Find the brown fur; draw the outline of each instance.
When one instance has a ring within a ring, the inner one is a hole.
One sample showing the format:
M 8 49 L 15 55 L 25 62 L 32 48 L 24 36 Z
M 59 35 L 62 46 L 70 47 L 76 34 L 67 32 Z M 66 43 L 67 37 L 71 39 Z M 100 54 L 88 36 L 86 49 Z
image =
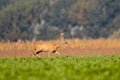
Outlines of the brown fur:
M 51 53 L 54 53 L 58 55 L 59 55 L 61 54 L 57 51 L 58 49 L 59 48 L 63 45 L 61 44 L 65 44 L 68 42 L 65 42 L 64 35 L 65 34 L 61 33 L 60 38 L 59 40 L 55 41 L 51 41 L 45 42 L 45 41 L 34 44 L 34 51 L 33 55 L 36 55 L 43 52 L 47 52 L 48 53 L 48 57 Z

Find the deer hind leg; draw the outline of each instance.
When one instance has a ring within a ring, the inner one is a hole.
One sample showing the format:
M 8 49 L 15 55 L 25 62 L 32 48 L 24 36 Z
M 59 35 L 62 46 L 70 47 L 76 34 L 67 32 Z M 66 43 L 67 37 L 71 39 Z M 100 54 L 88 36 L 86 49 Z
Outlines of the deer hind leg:
M 37 55 L 43 51 L 41 49 L 40 51 L 34 50 L 32 57 L 33 56 L 38 56 L 39 58 L 39 55 Z
M 35 56 L 40 57 L 39 53 L 43 52 L 41 51 L 37 51 L 35 54 Z
M 31 56 L 31 57 L 36 56 L 36 50 L 34 50 Z

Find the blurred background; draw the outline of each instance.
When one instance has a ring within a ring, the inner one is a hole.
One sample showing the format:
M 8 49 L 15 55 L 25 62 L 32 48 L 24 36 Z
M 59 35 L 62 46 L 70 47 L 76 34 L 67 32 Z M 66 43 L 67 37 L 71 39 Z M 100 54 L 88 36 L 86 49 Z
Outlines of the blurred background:
M 57 37 L 58 37 L 61 32 L 64 32 L 66 37 L 69 38 L 74 38 L 89 39 L 94 38 L 92 39 L 101 38 L 120 38 L 120 0 L 0 0 L 0 41 L 4 40 L 5 41 L 18 41 L 19 39 L 23 40 L 27 40 L 34 41 L 42 39 L 43 40 L 53 39 Z

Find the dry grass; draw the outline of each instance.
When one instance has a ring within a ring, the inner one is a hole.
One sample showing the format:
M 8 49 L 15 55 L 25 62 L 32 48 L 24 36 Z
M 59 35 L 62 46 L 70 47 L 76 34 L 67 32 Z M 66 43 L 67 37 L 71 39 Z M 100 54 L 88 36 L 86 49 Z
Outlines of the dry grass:
M 88 49 L 115 49 L 113 48 L 117 49 L 120 48 L 120 40 L 118 39 L 91 39 L 87 40 L 75 39 L 67 39 L 66 42 L 67 40 L 68 44 L 63 46 L 62 48 L 61 46 L 61 49 L 68 48 L 73 48 Z M 20 40 L 17 42 L 3 42 L 5 41 L 0 42 L 0 50 L 6 51 L 13 50 L 32 50 L 33 48 L 33 46 L 34 42 L 25 41 L 25 42 Z M 52 42 L 56 42 L 53 40 L 49 41 Z M 41 41 L 37 42 L 34 43 L 36 43 L 43 42 Z
M 33 45 L 33 43 L 28 41 L 25 42 L 20 40 L 17 42 L 11 42 L 7 41 L 9 42 L 3 42 L 5 41 L 0 42 L 0 50 L 8 51 L 13 50 L 31 50 Z
M 75 48 L 88 49 L 100 49 L 113 48 L 120 48 L 120 40 L 118 39 L 96 39 L 82 40 L 78 39 L 74 39 L 72 40 L 67 40 L 70 42 L 70 46 L 71 48 Z

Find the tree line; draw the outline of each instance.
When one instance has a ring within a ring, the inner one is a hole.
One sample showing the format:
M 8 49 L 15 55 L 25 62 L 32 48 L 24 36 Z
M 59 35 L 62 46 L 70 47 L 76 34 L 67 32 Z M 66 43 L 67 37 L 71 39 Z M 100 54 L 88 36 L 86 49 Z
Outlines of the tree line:
M 38 40 L 42 39 L 44 40 L 49 39 L 53 39 L 57 37 L 62 32 L 64 32 L 67 38 L 86 38 L 84 39 L 93 38 L 120 38 L 120 0 L 28 0 L 0 0 L 0 40 L 4 40 L 17 41 L 18 39 L 27 40 Z

